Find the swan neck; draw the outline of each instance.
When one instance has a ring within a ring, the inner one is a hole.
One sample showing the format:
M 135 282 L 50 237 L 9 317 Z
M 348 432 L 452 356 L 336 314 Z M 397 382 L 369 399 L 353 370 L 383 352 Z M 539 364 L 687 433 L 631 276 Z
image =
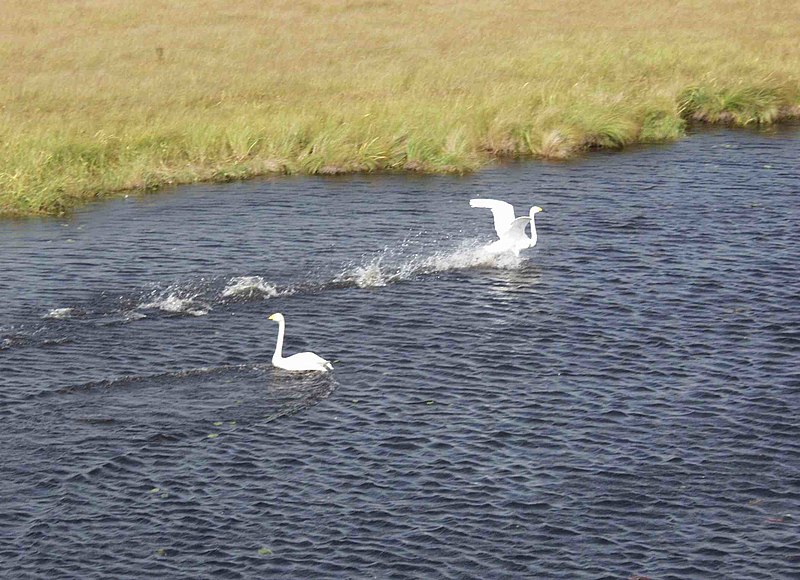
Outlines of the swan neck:
M 282 319 L 278 321 L 279 327 L 276 344 L 275 351 L 272 358 L 273 362 L 278 361 L 282 359 L 282 348 L 284 339 L 285 329 L 285 323 Z
M 535 223 L 535 213 L 531 212 L 530 215 L 530 220 L 531 236 L 530 247 L 532 247 L 536 244 L 537 240 L 537 235 Z

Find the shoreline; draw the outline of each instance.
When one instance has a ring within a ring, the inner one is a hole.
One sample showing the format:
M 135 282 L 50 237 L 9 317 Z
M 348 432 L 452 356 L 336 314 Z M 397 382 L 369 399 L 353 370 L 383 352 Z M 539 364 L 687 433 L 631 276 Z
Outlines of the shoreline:
M 299 170 L 290 162 L 255 158 L 215 167 L 199 168 L 188 178 L 171 177 L 167 173 L 160 179 L 90 194 L 69 196 L 62 204 L 31 211 L 26 211 L 4 202 L 0 194 L 0 221 L 65 217 L 82 206 L 131 194 L 159 194 L 160 190 L 186 185 L 208 183 L 223 183 L 278 176 L 326 176 L 377 173 L 460 174 L 470 173 L 504 161 L 568 161 L 593 150 L 612 150 L 623 151 L 627 148 L 671 143 L 690 136 L 693 129 L 708 129 L 719 128 L 761 130 L 788 126 L 800 122 L 800 105 L 782 105 L 771 115 L 768 123 L 740 122 L 735 111 L 719 111 L 712 114 L 702 110 L 693 112 L 691 116 L 674 120 L 681 124 L 681 132 L 659 140 L 633 140 L 621 142 L 599 140 L 596 136 L 586 135 L 583 140 L 573 137 L 564 140 L 564 134 L 556 130 L 550 133 L 550 145 L 539 154 L 513 149 L 485 149 L 474 154 L 473 165 L 466 167 L 456 165 L 428 166 L 408 162 L 402 166 L 382 167 L 371 167 L 353 162 L 339 164 L 324 164 L 314 171 Z
M 504 158 L 567 159 L 592 149 L 621 149 L 633 144 L 662 143 L 681 139 L 690 123 L 703 122 L 733 126 L 765 126 L 800 116 L 800 5 L 794 0 L 767 0 L 758 4 L 717 0 L 580 3 L 557 0 L 512 3 L 484 0 L 456 4 L 447 0 L 365 1 L 342 0 L 283 2 L 241 0 L 234 4 L 208 0 L 187 5 L 151 0 L 110 7 L 102 2 L 53 2 L 49 0 L 12 0 L 0 21 L 0 217 L 66 214 L 82 204 L 132 191 L 149 191 L 171 185 L 235 180 L 274 174 L 315 175 L 384 171 L 467 173 Z

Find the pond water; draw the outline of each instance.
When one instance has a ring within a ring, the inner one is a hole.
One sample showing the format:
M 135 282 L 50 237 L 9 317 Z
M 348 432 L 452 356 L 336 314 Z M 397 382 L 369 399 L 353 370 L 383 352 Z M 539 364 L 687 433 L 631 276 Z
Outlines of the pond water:
M 187 187 L 169 194 L 121 199 L 84 209 L 68 219 L 0 223 L 0 469 L 0 576 L 8 578 L 256 578 L 789 578 L 800 574 L 800 132 L 790 128 L 771 133 L 710 131 L 665 147 L 596 154 L 565 164 L 515 163 L 460 177 L 395 175 L 272 179 Z M 494 236 L 489 210 L 469 208 L 470 197 L 495 197 L 514 203 L 519 213 L 540 204 L 538 245 L 515 258 L 486 256 L 479 248 Z M 278 310 L 287 317 L 286 352 L 311 350 L 335 362 L 330 376 L 288 375 L 269 366 L 277 329 L 267 316 Z

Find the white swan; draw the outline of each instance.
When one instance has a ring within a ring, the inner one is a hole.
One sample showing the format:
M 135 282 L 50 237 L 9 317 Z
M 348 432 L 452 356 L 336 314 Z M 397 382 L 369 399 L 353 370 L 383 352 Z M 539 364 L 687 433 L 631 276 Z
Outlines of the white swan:
M 531 207 L 529 215 L 516 218 L 514 209 L 512 205 L 500 200 L 475 198 L 470 200 L 470 207 L 487 208 L 492 211 L 495 229 L 499 239 L 485 247 L 486 251 L 497 252 L 511 251 L 518 256 L 521 250 L 535 246 L 537 242 L 537 236 L 534 215 L 544 210 L 538 206 Z M 529 221 L 531 226 L 531 234 L 530 238 L 525 235 L 525 227 Z
M 282 356 L 282 352 L 285 330 L 285 321 L 284 316 L 280 313 L 275 313 L 269 316 L 269 319 L 278 322 L 279 328 L 275 351 L 272 358 L 272 362 L 273 366 L 289 371 L 293 371 L 297 372 L 304 371 L 327 372 L 333 368 L 330 362 L 311 352 L 301 352 L 285 358 Z

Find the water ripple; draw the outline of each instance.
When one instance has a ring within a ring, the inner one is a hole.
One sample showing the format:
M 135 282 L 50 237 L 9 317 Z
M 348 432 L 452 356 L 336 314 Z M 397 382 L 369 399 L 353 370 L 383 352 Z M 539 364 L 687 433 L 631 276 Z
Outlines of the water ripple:
M 669 147 L 593 156 L 566 164 L 512 164 L 469 176 L 375 176 L 272 180 L 204 186 L 86 209 L 70 219 L 27 222 L 0 230 L 0 415 L 4 438 L 0 576 L 12 578 L 259 578 L 791 578 L 800 574 L 800 377 L 797 260 L 797 133 L 707 132 Z M 467 205 L 475 195 L 505 198 L 519 207 L 540 204 L 539 244 L 516 260 L 485 256 L 479 248 L 493 237 L 491 219 Z M 266 317 L 277 310 L 287 315 L 286 351 L 312 350 L 335 362 L 330 376 L 292 376 L 269 365 L 277 329 Z

